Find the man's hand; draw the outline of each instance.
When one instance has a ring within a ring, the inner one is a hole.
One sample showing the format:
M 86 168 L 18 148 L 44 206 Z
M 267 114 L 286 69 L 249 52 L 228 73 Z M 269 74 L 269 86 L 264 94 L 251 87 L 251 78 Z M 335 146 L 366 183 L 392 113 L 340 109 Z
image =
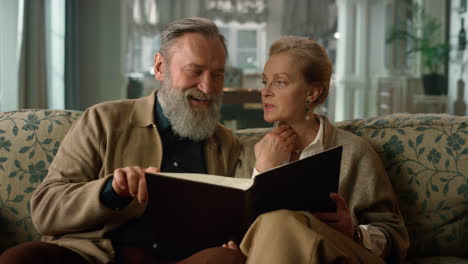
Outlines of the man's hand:
M 282 125 L 274 129 L 264 136 L 255 146 L 255 153 L 256 159 L 255 168 L 260 172 L 282 165 L 284 162 L 289 161 L 290 153 L 296 148 L 296 136 L 295 132 L 292 128 L 287 125 Z
M 336 212 L 332 213 L 319 213 L 313 214 L 322 221 L 328 224 L 345 235 L 352 238 L 353 236 L 354 228 L 352 220 L 351 213 L 346 202 L 342 196 L 336 193 L 330 193 L 330 198 L 336 202 Z
M 112 184 L 113 189 L 119 196 L 124 197 L 130 197 L 137 198 L 140 203 L 146 202 L 148 198 L 148 193 L 145 175 L 144 174 L 145 172 L 154 173 L 159 172 L 159 168 L 153 167 L 144 168 L 137 166 L 133 166 L 131 167 L 119 168 L 114 171 L 114 176 Z

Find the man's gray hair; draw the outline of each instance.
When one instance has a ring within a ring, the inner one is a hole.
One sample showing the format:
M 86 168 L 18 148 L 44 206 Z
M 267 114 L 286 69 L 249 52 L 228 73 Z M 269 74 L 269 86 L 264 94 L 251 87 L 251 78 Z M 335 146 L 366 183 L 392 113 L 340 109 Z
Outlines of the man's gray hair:
M 186 33 L 198 33 L 203 35 L 209 38 L 219 38 L 226 52 L 226 57 L 228 55 L 225 38 L 219 31 L 217 26 L 209 19 L 197 17 L 191 18 L 185 18 L 173 21 L 165 26 L 162 32 L 161 45 L 160 51 L 163 56 L 168 58 L 170 57 L 169 50 L 175 40 L 181 36 Z

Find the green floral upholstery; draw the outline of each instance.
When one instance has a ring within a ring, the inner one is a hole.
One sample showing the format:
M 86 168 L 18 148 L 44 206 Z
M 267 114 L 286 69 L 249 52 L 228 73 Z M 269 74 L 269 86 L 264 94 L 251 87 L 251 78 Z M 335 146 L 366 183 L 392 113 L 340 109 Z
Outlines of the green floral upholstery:
M 468 118 L 445 115 L 422 115 L 396 114 L 376 118 L 352 120 L 337 123 L 338 127 L 359 135 L 370 142 L 382 158 L 399 199 L 402 212 L 410 234 L 411 244 L 409 255 L 412 264 L 427 263 L 468 263 Z M 81 112 L 60 110 L 22 110 L 0 114 L 0 252 L 9 247 L 19 243 L 38 239 L 39 235 L 31 223 L 29 200 L 33 191 L 47 173 L 47 169 L 69 127 L 79 116 Z M 270 129 L 249 129 L 236 132 L 242 142 L 242 152 L 236 173 L 236 177 L 250 177 L 254 162 L 253 146 Z
M 37 186 L 47 174 L 47 169 L 57 151 L 61 141 L 71 125 L 80 114 L 80 112 L 59 110 L 21 110 L 19 111 L 0 113 L 0 252 L 11 246 L 27 241 L 36 240 L 40 237 L 31 222 L 29 199 Z
M 421 115 L 396 114 L 383 117 L 342 122 L 338 126 L 352 132 L 368 140 L 380 155 L 384 162 L 388 173 L 399 199 L 401 209 L 411 238 L 411 246 L 408 254 L 410 258 L 429 256 L 451 256 L 468 258 L 468 118 L 445 115 Z
M 358 135 L 369 141 L 383 159 L 385 166 L 400 202 L 400 206 L 410 235 L 411 245 L 408 254 L 413 263 L 468 263 L 468 118 L 448 115 L 396 114 L 376 118 L 349 120 L 337 123 L 338 127 Z M 236 132 L 242 143 L 241 161 L 237 168 L 236 177 L 250 177 L 252 172 L 254 155 L 253 146 L 270 129 L 247 129 Z M 445 258 L 439 257 L 429 258 L 431 256 L 452 256 Z

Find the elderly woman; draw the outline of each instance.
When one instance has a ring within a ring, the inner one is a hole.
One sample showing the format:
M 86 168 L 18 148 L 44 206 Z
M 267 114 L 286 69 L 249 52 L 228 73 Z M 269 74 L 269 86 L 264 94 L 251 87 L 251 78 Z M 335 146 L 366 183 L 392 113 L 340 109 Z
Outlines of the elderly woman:
M 314 109 L 327 99 L 332 71 L 332 64 L 323 47 L 312 40 L 299 37 L 284 37 L 274 43 L 270 49 L 270 56 L 264 68 L 262 97 L 265 120 L 276 124 L 274 129 L 255 145 L 256 162 L 253 175 L 271 168 L 315 154 L 336 146 L 343 145 L 339 192 L 330 194 L 330 198 L 336 202 L 337 208 L 336 212 L 311 214 L 307 212 L 296 212 L 284 210 L 268 213 L 260 216 L 249 229 L 240 246 L 241 250 L 248 258 L 248 263 L 382 263 L 386 260 L 392 262 L 399 262 L 404 259 L 409 243 L 408 237 L 391 184 L 385 172 L 382 162 L 372 147 L 363 139 L 348 132 L 336 128 L 325 116 L 314 114 Z M 311 171 L 309 177 L 315 177 L 319 185 L 320 178 L 328 175 L 318 175 Z M 231 241 L 227 247 L 238 248 Z

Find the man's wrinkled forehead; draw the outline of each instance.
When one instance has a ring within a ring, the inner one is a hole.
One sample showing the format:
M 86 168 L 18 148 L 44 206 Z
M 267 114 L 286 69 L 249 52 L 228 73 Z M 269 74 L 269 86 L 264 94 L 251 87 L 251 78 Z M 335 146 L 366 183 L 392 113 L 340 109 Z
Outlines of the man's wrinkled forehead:
M 182 50 L 187 43 L 186 39 L 189 38 L 193 38 L 200 37 L 213 43 L 217 43 L 217 42 L 223 47 L 224 53 L 224 58 L 226 62 L 227 56 L 227 51 L 226 47 L 220 38 L 215 36 L 209 35 L 204 34 L 196 32 L 187 32 L 172 40 L 168 43 L 166 44 L 168 45 L 167 54 L 164 54 L 167 60 L 170 60 L 174 53 L 179 51 Z

